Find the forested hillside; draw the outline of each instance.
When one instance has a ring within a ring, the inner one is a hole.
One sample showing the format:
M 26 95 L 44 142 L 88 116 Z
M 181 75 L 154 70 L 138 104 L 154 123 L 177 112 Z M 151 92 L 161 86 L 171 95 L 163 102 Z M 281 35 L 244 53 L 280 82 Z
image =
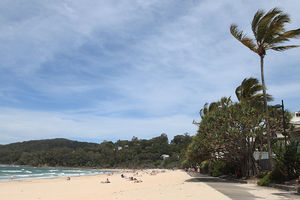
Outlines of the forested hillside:
M 135 168 L 168 167 L 178 167 L 183 159 L 184 150 L 191 141 L 192 137 L 187 134 L 175 136 L 169 144 L 167 134 L 162 134 L 159 136 L 148 140 L 144 139 L 140 139 L 133 137 L 131 141 L 125 140 L 118 140 L 117 142 L 105 141 L 100 144 L 94 143 L 80 142 L 64 139 L 39 140 L 8 144 L 9 145 L 0 145 L 0 164 L 6 164 L 28 165 L 37 166 L 57 166 L 80 167 L 94 167 L 113 168 L 118 167 Z M 171 156 L 164 160 L 160 156 L 164 154 Z

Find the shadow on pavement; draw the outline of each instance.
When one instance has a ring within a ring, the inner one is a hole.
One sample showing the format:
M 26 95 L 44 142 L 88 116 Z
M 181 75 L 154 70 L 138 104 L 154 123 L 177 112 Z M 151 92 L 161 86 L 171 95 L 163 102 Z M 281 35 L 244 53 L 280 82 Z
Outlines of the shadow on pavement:
M 213 177 L 214 178 L 202 177 L 200 178 L 192 178 L 185 181 L 188 182 L 204 182 L 208 183 L 211 182 L 215 183 L 217 182 L 232 183 L 240 183 L 239 181 L 231 180 L 222 179 Z
M 233 200 L 255 200 L 257 197 L 251 194 L 247 191 L 240 187 L 240 182 L 235 180 L 222 179 L 217 177 L 213 177 L 201 174 L 190 174 L 191 178 L 186 180 L 185 182 L 202 182 L 207 184 L 228 197 Z
M 272 195 L 273 195 L 284 197 L 289 198 L 292 196 L 290 195 L 295 195 L 295 197 L 299 197 L 300 200 L 300 195 L 295 192 L 292 193 L 272 193 Z
M 251 200 L 260 199 L 264 199 L 266 198 L 262 198 L 250 193 L 251 190 L 257 190 L 254 188 L 245 188 L 241 187 L 241 183 L 240 180 L 224 179 L 216 177 L 212 177 L 207 175 L 196 173 L 190 173 L 191 178 L 188 179 L 184 182 L 202 182 L 212 187 L 223 194 L 229 197 L 230 199 L 235 200 Z M 300 195 L 295 195 L 294 193 L 276 192 L 275 191 L 271 194 L 278 197 L 276 198 L 285 199 L 300 199 Z
M 208 183 L 210 182 L 217 183 L 215 182 L 231 183 L 246 183 L 244 182 L 239 181 L 241 180 L 229 179 L 224 179 L 217 177 L 213 177 L 206 175 L 196 173 L 194 174 L 189 174 L 189 175 L 194 178 L 191 178 L 185 181 L 188 182 L 204 182 Z

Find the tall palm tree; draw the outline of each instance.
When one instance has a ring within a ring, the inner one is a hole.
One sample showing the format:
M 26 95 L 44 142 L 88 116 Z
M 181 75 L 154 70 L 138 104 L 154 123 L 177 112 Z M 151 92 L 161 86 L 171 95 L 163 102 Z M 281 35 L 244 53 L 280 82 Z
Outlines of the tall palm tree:
M 282 45 L 282 43 L 286 42 L 293 38 L 297 38 L 300 34 L 300 29 L 285 31 L 285 24 L 290 22 L 290 16 L 277 8 L 274 8 L 267 12 L 267 13 L 263 10 L 259 10 L 256 12 L 252 21 L 252 31 L 254 35 L 254 39 L 248 37 L 241 31 L 237 27 L 237 25 L 233 24 L 231 25 L 230 30 L 231 34 L 239 41 L 251 50 L 260 56 L 261 75 L 262 87 L 263 87 L 264 111 L 267 117 L 268 110 L 267 101 L 266 88 L 264 78 L 264 69 L 263 71 L 264 63 L 264 59 L 267 50 L 283 51 L 291 48 L 300 47 L 300 45 Z M 268 152 L 270 158 L 272 154 L 271 149 L 271 138 L 270 133 L 267 134 L 268 140 Z M 266 117 L 267 126 L 268 128 L 268 122 Z

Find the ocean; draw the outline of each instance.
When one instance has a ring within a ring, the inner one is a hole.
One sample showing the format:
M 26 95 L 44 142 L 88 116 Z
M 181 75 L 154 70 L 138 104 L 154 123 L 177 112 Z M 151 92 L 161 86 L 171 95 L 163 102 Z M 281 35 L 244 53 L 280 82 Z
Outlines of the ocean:
M 103 174 L 107 173 L 118 172 L 118 171 L 105 170 L 99 169 L 83 169 L 61 168 L 52 168 L 36 167 L 14 166 L 0 165 L 0 181 L 7 181 L 18 180 L 33 179 L 54 178 L 58 177 L 81 176 L 92 175 Z

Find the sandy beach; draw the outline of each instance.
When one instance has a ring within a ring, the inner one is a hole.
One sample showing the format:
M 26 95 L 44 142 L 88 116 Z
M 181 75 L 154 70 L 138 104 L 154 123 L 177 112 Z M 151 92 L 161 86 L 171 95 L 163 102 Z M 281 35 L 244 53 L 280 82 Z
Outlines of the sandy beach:
M 123 200 L 154 200 L 152 199 L 158 200 L 162 199 L 166 200 L 170 199 L 191 199 L 228 200 L 229 198 L 204 183 L 198 183 L 184 182 L 191 177 L 184 172 L 178 170 L 176 171 L 167 170 L 164 172 L 160 170 L 157 170 L 158 173 L 153 175 L 152 170 L 144 170 L 142 171 L 136 171 L 139 173 L 130 172 L 124 173 L 125 178 L 121 178 L 121 174 L 91 176 L 71 177 L 71 181 L 64 178 L 17 181 L 4 182 L 0 183 L 0 195 L 1 199 L 10 200 L 94 200 L 110 200 L 114 199 Z M 131 180 L 130 181 L 129 176 L 142 181 L 142 182 Z M 111 183 L 102 183 L 108 178 Z
M 155 170 L 156 173 L 150 173 L 154 170 L 139 170 L 138 173 L 129 171 L 124 174 L 124 178 L 119 174 L 108 175 L 106 174 L 91 176 L 71 177 L 70 181 L 66 178 L 44 179 L 40 179 L 20 181 L 0 182 L 0 199 L 7 200 L 172 200 L 176 199 L 199 200 L 230 200 L 230 198 L 212 187 L 208 184 L 204 182 L 200 182 L 188 181 L 192 179 L 187 173 L 180 170 L 173 171 L 169 170 Z M 300 199 L 300 196 L 290 196 L 289 192 L 282 191 L 272 188 L 264 187 L 260 187 L 254 184 L 237 184 L 238 188 L 233 189 L 233 196 L 237 197 L 238 191 L 246 191 L 253 196 L 249 199 L 266 199 L 271 200 L 294 199 Z M 110 183 L 103 183 L 109 178 Z M 137 180 L 130 180 L 131 177 Z

